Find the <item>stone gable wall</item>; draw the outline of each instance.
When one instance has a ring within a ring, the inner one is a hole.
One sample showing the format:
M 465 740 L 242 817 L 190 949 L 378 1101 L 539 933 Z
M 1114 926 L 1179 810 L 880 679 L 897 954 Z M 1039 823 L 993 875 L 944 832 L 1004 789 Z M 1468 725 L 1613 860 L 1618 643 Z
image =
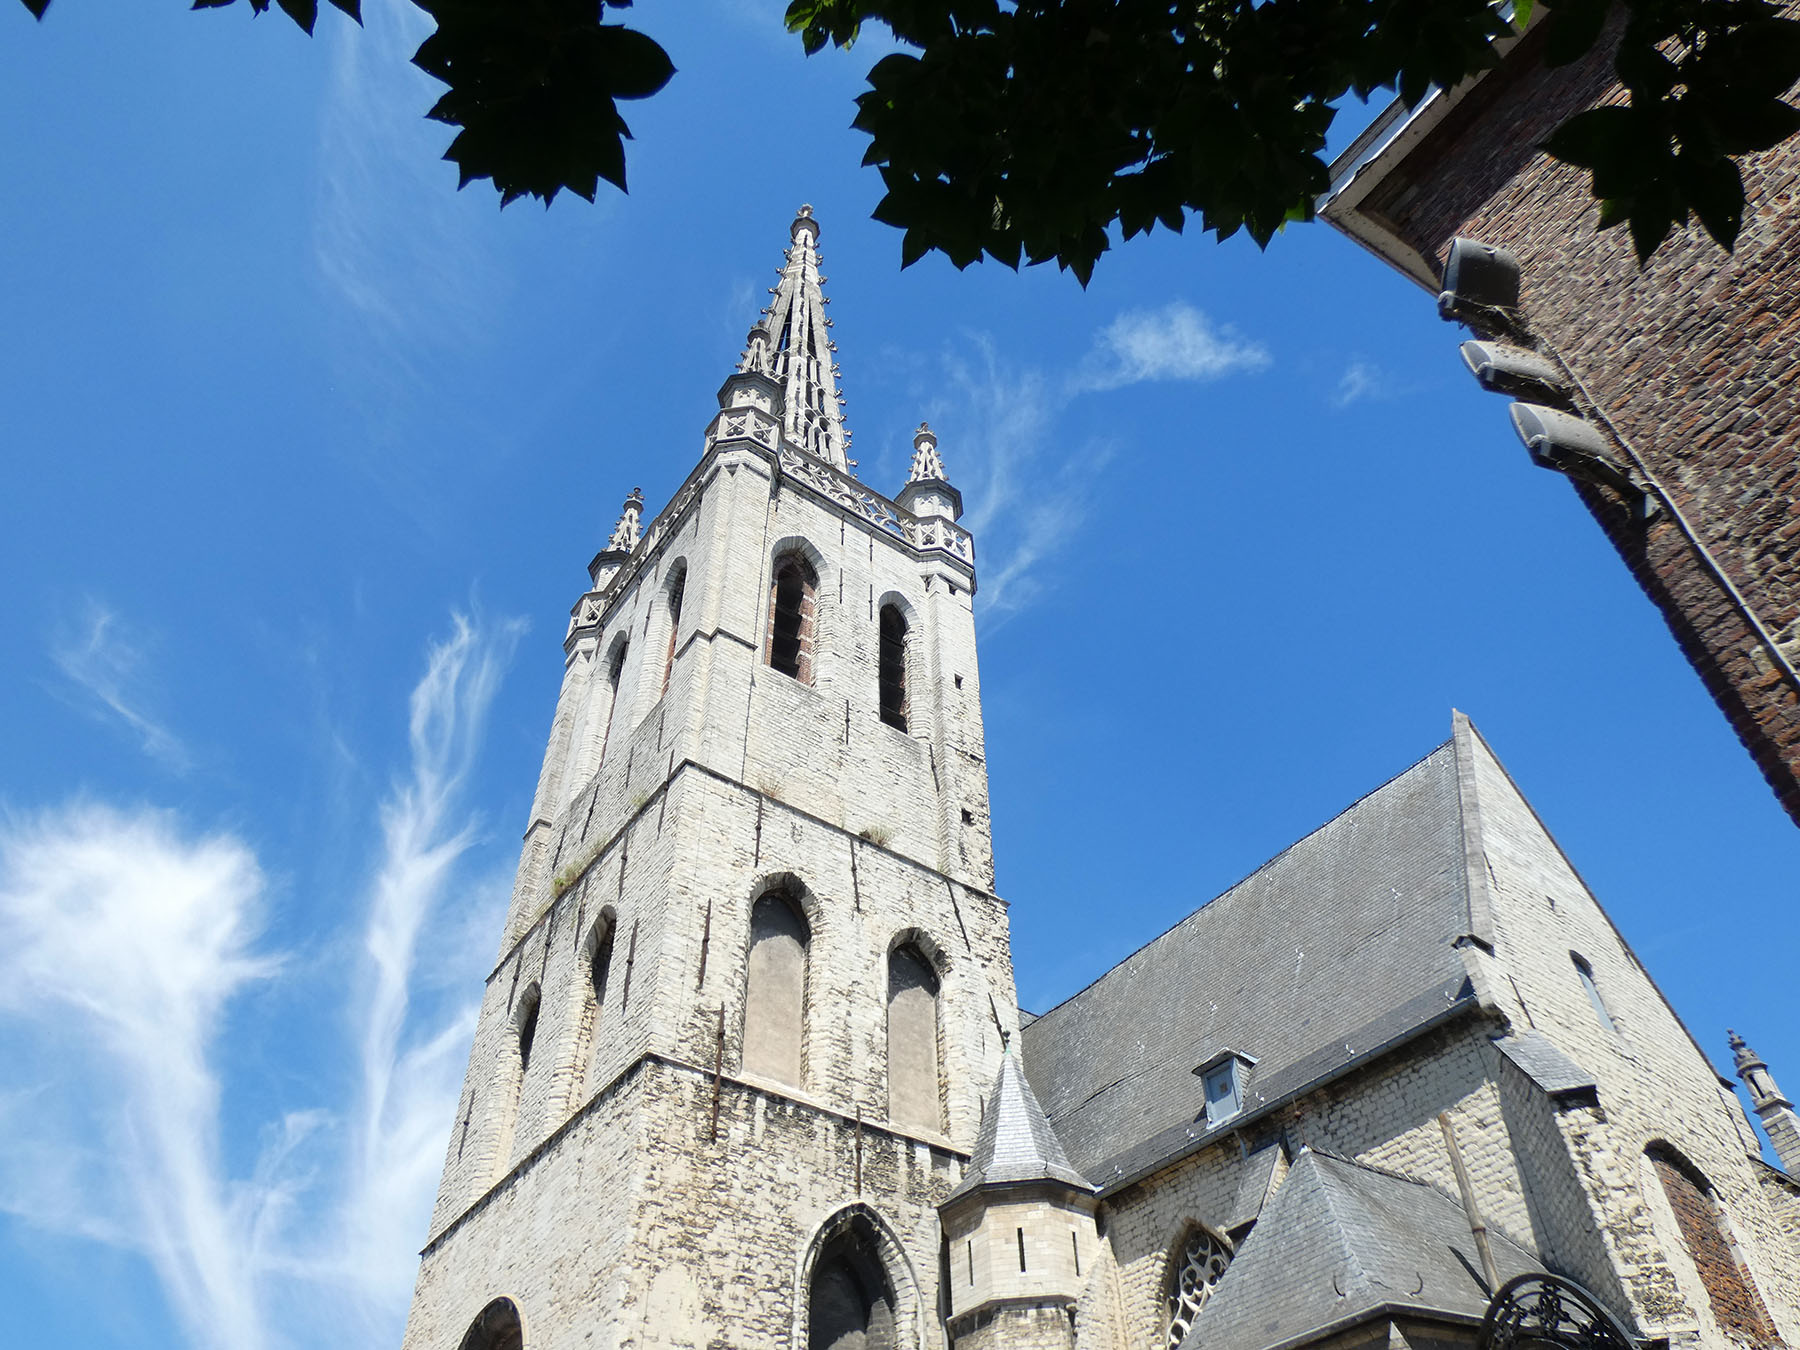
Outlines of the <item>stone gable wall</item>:
M 1664 1248 L 1679 1237 L 1655 1224 L 1655 1195 L 1646 1191 L 1645 1150 L 1659 1143 L 1673 1147 L 1709 1180 L 1729 1216 L 1742 1259 L 1790 1344 L 1800 1326 L 1800 1289 L 1778 1218 L 1763 1195 L 1752 1159 L 1758 1146 L 1734 1094 L 1722 1088 L 1716 1072 L 1486 746 L 1473 736 L 1458 749 L 1473 756 L 1483 866 L 1494 917 L 1496 978 L 1490 980 L 1505 1014 L 1519 1029 L 1537 1029 L 1596 1079 L 1598 1107 L 1591 1113 L 1564 1107 L 1557 1120 L 1624 1289 L 1647 1326 L 1675 1336 L 1700 1326 L 1704 1292 L 1671 1268 Z M 1576 974 L 1572 951 L 1589 961 L 1613 1029 L 1603 1024 Z M 1591 1243 L 1580 1231 L 1548 1235 L 1557 1252 L 1592 1251 Z

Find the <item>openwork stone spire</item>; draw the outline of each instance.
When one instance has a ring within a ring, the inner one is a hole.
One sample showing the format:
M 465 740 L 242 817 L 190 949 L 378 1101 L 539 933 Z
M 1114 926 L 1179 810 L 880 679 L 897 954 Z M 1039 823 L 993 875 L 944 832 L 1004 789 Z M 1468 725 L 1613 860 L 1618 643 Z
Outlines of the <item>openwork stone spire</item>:
M 622 506 L 621 514 L 607 545 L 607 551 L 628 553 L 636 546 L 641 536 L 641 515 L 643 504 L 642 489 L 634 487 Z
M 760 323 L 753 328 L 738 370 L 769 375 L 780 383 L 784 396 L 784 432 L 789 442 L 841 470 L 850 468 L 846 456 L 850 438 L 844 424 L 836 381 L 839 372 L 834 363 L 835 344 L 830 340 L 817 242 L 820 231 L 810 205 L 803 205 L 791 227 L 791 241 L 778 285 L 770 290 L 774 299 Z
M 915 453 L 912 459 L 908 482 L 947 481 L 941 457 L 938 451 L 936 434 L 931 432 L 927 423 L 922 422 L 914 437 Z

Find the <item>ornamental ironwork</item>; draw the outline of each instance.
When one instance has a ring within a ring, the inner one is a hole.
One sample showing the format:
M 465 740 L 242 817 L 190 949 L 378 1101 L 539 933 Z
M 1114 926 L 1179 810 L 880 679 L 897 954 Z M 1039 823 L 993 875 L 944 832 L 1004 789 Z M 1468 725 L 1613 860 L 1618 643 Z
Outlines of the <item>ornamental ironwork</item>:
M 1638 1343 L 1625 1326 L 1590 1293 L 1571 1280 L 1546 1273 L 1520 1275 L 1503 1285 L 1488 1306 L 1476 1350 L 1638 1350 Z

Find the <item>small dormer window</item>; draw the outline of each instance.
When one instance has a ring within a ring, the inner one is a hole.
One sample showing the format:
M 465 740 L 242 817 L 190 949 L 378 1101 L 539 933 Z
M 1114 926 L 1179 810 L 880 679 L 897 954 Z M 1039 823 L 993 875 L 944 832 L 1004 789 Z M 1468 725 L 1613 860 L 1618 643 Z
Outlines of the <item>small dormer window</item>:
M 1204 1099 L 1203 1118 L 1207 1126 L 1216 1126 L 1240 1113 L 1244 1103 L 1244 1082 L 1248 1070 L 1255 1062 L 1252 1058 L 1227 1048 L 1198 1066 L 1193 1072 L 1202 1079 Z

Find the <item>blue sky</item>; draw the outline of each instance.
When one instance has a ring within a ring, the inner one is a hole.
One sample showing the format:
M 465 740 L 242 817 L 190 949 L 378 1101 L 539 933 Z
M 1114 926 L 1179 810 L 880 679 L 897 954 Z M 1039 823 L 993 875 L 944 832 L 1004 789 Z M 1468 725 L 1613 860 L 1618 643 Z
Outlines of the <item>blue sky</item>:
M 1158 234 L 1106 257 L 1087 291 L 1053 270 L 898 268 L 899 236 L 867 219 L 880 189 L 847 122 L 869 50 L 803 60 L 769 0 L 640 7 L 681 71 L 661 97 L 630 109 L 632 195 L 499 210 L 485 185 L 456 194 L 430 83 L 405 63 L 423 32 L 414 11 L 380 0 L 360 32 L 329 11 L 310 42 L 279 16 L 58 2 L 42 26 L 0 4 L 0 464 L 0 632 L 0 939 L 0 1293 L 42 1341 L 82 1347 L 279 1347 L 333 1344 L 394 1346 L 558 682 L 564 617 L 631 486 L 658 509 L 695 461 L 713 397 L 772 281 L 794 207 L 815 204 L 862 477 L 887 492 L 903 481 L 911 429 L 928 416 L 978 535 L 983 674 L 1000 890 L 1011 901 L 1020 1001 L 1046 1008 L 1446 738 L 1453 705 L 1471 714 L 1715 1060 L 1735 1025 L 1798 1087 L 1791 900 L 1800 842 L 1652 610 L 1562 480 L 1532 468 L 1426 296 L 1320 224 L 1256 248 Z

